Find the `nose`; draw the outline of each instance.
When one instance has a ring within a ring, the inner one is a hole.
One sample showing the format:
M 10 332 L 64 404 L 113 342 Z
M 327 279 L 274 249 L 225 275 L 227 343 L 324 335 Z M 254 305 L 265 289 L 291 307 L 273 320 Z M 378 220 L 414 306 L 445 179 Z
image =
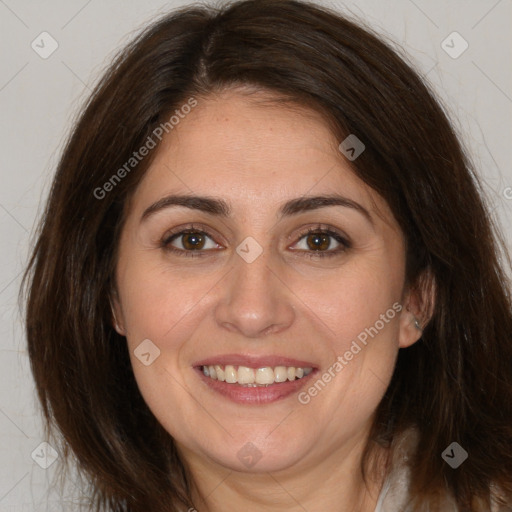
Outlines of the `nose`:
M 227 275 L 223 283 L 222 293 L 215 310 L 215 317 L 219 326 L 247 338 L 257 338 L 269 334 L 276 334 L 285 330 L 291 326 L 295 317 L 295 310 L 292 305 L 294 295 L 283 276 L 279 274 L 279 264 L 271 264 L 269 251 L 265 251 L 254 261 L 248 263 L 236 253 L 233 255 L 234 267 Z

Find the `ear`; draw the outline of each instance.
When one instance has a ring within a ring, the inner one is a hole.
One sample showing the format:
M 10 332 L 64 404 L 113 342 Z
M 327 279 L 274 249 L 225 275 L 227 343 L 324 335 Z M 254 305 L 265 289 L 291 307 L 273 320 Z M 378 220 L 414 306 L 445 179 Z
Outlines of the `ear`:
M 430 270 L 426 270 L 420 276 L 414 284 L 406 288 L 402 303 L 404 306 L 400 314 L 399 339 L 399 348 L 405 348 L 411 346 L 421 338 L 424 329 L 430 320 L 434 311 L 436 287 L 434 278 Z
M 109 299 L 111 310 L 111 321 L 112 325 L 118 334 L 122 336 L 126 336 L 126 331 L 124 323 L 124 317 L 118 295 L 116 290 L 113 290 L 110 295 Z

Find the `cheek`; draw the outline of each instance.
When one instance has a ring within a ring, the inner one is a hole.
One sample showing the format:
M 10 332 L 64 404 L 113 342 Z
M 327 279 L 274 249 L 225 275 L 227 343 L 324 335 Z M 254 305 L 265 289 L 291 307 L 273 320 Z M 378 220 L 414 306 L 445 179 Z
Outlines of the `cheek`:
M 351 421 L 355 424 L 367 418 L 379 403 L 392 375 L 398 349 L 399 318 L 401 309 L 401 268 L 370 262 L 342 270 L 335 280 L 322 283 L 321 292 L 310 287 L 304 302 L 313 310 L 318 319 L 317 323 L 326 334 L 324 347 L 325 352 L 323 373 L 318 376 L 327 384 L 319 383 L 315 389 L 306 390 L 307 395 L 302 396 L 303 403 L 315 401 L 313 407 L 324 408 L 336 416 L 345 417 L 347 410 L 351 411 Z
M 320 290 L 310 287 L 304 289 L 304 303 L 314 311 L 317 316 L 328 328 L 327 332 L 332 335 L 333 347 L 338 354 L 349 349 L 351 341 L 359 337 L 364 341 L 364 335 L 369 330 L 376 335 L 372 327 L 376 327 L 379 333 L 387 337 L 396 338 L 398 325 L 398 312 L 401 295 L 401 278 L 399 272 L 394 273 L 389 267 L 377 269 L 372 266 L 362 266 L 358 268 L 352 267 L 346 271 L 340 272 L 336 278 L 322 283 Z
M 208 293 L 220 277 L 209 276 L 191 277 L 150 262 L 137 262 L 133 259 L 124 268 L 123 274 L 130 277 L 119 283 L 119 289 L 122 300 L 127 342 L 134 374 L 139 388 L 148 406 L 154 411 L 167 411 L 171 407 L 184 413 L 190 405 L 187 399 L 187 374 L 190 370 L 189 362 L 193 348 L 189 342 L 208 316 L 211 306 Z
M 205 292 L 204 283 L 193 280 L 184 281 L 177 272 L 172 272 L 152 264 L 131 261 L 124 268 L 124 276 L 130 276 L 119 283 L 119 291 L 122 300 L 127 342 L 134 375 L 139 389 L 148 407 L 171 435 L 178 436 L 184 427 L 183 421 L 172 417 L 170 411 L 179 411 L 182 418 L 192 418 L 194 411 L 194 405 L 187 390 L 187 381 L 182 361 L 186 350 L 187 342 L 198 325 L 198 315 L 205 315 L 201 300 Z
M 171 333 L 179 332 L 189 321 L 188 316 L 193 316 L 201 307 L 201 299 L 211 286 L 209 278 L 186 279 L 177 272 L 152 263 L 145 263 L 141 261 L 128 264 L 125 268 L 124 275 L 129 277 L 121 281 L 119 286 L 123 307 L 123 314 L 129 338 L 137 339 L 141 337 L 157 340 L 161 343 L 170 338 Z

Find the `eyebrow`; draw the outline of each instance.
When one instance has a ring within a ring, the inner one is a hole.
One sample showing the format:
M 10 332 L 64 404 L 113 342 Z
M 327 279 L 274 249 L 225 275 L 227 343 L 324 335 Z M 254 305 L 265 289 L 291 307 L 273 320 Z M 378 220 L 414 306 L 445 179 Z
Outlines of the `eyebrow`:
M 164 209 L 179 206 L 201 211 L 208 214 L 225 218 L 229 217 L 232 211 L 228 203 L 222 199 L 205 196 L 183 195 L 169 195 L 162 198 L 146 208 L 141 217 L 141 222 L 158 212 Z M 279 218 L 288 217 L 300 213 L 333 206 L 339 206 L 353 209 L 361 214 L 373 225 L 373 219 L 368 211 L 360 204 L 348 198 L 335 194 L 324 196 L 306 196 L 290 200 L 282 205 L 279 211 Z

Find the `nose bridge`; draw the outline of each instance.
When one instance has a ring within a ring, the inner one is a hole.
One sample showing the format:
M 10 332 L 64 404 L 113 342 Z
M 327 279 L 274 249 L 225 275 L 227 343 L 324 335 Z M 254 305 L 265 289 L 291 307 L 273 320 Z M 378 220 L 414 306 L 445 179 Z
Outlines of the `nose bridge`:
M 272 254 L 270 249 L 264 249 L 255 243 L 254 239 L 246 239 L 237 248 L 237 252 L 233 254 L 233 268 L 224 281 L 222 294 L 216 309 L 216 319 L 219 325 L 232 331 L 236 330 L 245 337 L 257 337 L 270 332 L 275 332 L 285 329 L 293 322 L 294 310 L 292 306 L 288 289 L 277 276 L 279 266 L 272 262 Z

